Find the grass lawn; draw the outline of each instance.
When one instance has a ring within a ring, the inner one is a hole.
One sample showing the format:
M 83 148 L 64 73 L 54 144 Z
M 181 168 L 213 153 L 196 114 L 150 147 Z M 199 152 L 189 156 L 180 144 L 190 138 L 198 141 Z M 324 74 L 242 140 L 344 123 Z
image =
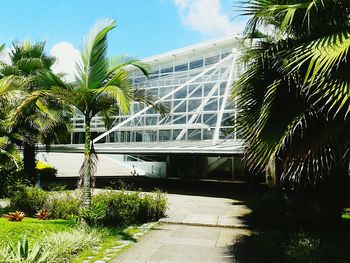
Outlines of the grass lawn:
M 22 240 L 24 235 L 27 234 L 28 236 L 29 243 L 42 237 L 46 234 L 44 233 L 58 232 L 68 230 L 75 226 L 74 221 L 66 220 L 40 220 L 33 218 L 26 217 L 20 222 L 9 221 L 5 218 L 0 218 L 0 240 L 6 242 L 17 242 L 17 240 Z
M 33 218 L 26 217 L 20 222 L 9 221 L 5 218 L 0 218 L 0 242 L 11 243 L 17 243 L 18 240 L 22 240 L 24 235 L 27 234 L 28 238 L 29 246 L 30 247 L 40 239 L 45 237 L 46 234 L 70 230 L 78 225 L 74 220 L 40 220 Z M 133 235 L 139 231 L 137 227 L 120 228 L 116 227 L 101 227 L 97 229 L 102 235 L 102 243 L 95 245 L 99 248 L 97 250 L 91 249 L 85 249 L 78 254 L 71 258 L 70 262 L 75 263 L 79 263 L 85 260 L 89 257 L 93 257 L 94 260 L 102 259 L 109 254 L 113 258 L 127 248 L 134 242 Z M 111 248 L 121 246 L 123 247 L 113 252 L 109 252 Z
M 346 212 L 342 214 L 342 218 L 345 219 L 350 220 L 350 212 Z

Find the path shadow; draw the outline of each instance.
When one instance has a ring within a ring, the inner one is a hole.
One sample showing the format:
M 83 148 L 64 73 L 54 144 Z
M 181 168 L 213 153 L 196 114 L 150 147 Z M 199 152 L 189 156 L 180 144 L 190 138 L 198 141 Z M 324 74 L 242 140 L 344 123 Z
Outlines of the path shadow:
M 341 263 L 350 262 L 350 242 L 348 236 L 350 232 L 350 217 L 347 219 L 343 218 L 342 224 L 337 231 L 330 225 L 330 230 L 325 236 L 317 223 L 319 218 L 319 213 L 311 210 L 308 214 L 304 209 L 312 209 L 306 206 L 301 208 L 294 204 L 282 203 L 275 204 L 268 199 L 261 199 L 268 194 L 251 192 L 251 194 L 245 195 L 241 201 L 232 202 L 232 206 L 241 205 L 245 205 L 252 210 L 252 213 L 241 216 L 240 218 L 246 225 L 251 235 L 241 235 L 233 237 L 233 243 L 226 253 L 236 263 L 279 263 L 283 262 L 292 263 Z

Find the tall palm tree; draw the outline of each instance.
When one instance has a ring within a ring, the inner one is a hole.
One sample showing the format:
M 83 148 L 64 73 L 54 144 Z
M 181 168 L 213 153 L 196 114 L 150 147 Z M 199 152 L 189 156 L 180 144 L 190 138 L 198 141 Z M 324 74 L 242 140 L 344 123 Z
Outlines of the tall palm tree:
M 84 116 L 85 122 L 85 140 L 84 161 L 80 171 L 81 180 L 82 182 L 83 202 L 84 208 L 89 208 L 91 203 L 91 197 L 92 181 L 97 160 L 93 145 L 91 134 L 91 124 L 92 118 L 98 115 L 104 117 L 106 126 L 109 126 L 109 116 L 121 113 L 127 113 L 130 107 L 132 101 L 138 101 L 149 105 L 153 105 L 159 112 L 165 112 L 165 107 L 161 104 L 154 105 L 154 97 L 142 90 L 133 89 L 128 70 L 132 67 L 139 69 L 143 74 L 148 75 L 148 66 L 136 59 L 124 56 L 120 56 L 109 59 L 107 55 L 107 33 L 117 26 L 114 20 L 106 19 L 97 22 L 93 27 L 86 37 L 81 54 L 82 62 L 76 66 L 78 73 L 74 82 L 69 84 L 63 82 L 60 78 L 49 72 L 45 72 L 46 83 L 50 83 L 47 91 L 39 91 L 34 94 L 28 100 L 34 101 L 39 98 L 43 98 L 46 96 L 53 96 L 73 106 Z
M 246 71 L 234 86 L 234 96 L 237 100 L 237 107 L 241 110 L 237 124 L 246 140 L 245 158 L 251 167 L 267 170 L 272 166 L 276 176 L 275 181 L 293 189 L 297 187 L 314 186 L 320 190 L 321 211 L 325 222 L 339 223 L 341 216 L 344 181 L 349 174 L 350 123 L 349 119 L 350 103 L 350 77 L 348 71 L 350 24 L 350 1 L 340 0 L 279 1 L 273 0 L 251 0 L 243 4 L 243 13 L 252 17 L 247 26 L 246 32 L 251 33 L 260 28 L 273 34 L 259 41 L 243 58 L 246 65 Z
M 48 144 L 57 130 L 67 126 L 64 117 L 60 108 L 55 100 L 45 102 L 38 100 L 35 103 L 19 106 L 24 99 L 32 93 L 41 89 L 45 86 L 44 79 L 41 77 L 44 72 L 51 72 L 51 66 L 55 63 L 55 58 L 46 55 L 44 50 L 45 46 L 45 42 L 31 43 L 28 40 L 21 43 L 14 43 L 10 51 L 10 63 L 0 63 L 0 74 L 3 79 L 13 79 L 22 80 L 20 92 L 12 96 L 12 106 L 15 110 L 10 111 L 12 129 L 11 133 L 19 133 L 23 139 L 14 141 L 20 146 L 23 146 L 23 152 L 24 170 L 29 179 L 33 182 L 36 177 L 36 145 L 39 141 Z M 13 88 L 17 86 L 12 85 Z

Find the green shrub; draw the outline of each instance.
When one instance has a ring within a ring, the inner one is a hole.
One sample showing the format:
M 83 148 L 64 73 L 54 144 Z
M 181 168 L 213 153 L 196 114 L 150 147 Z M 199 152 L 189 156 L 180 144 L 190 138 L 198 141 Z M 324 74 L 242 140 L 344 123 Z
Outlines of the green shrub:
M 104 191 L 92 197 L 92 204 L 90 210 L 82 210 L 81 213 L 82 218 L 88 223 L 95 225 L 112 225 L 123 226 L 143 223 L 160 219 L 165 213 L 167 206 L 167 201 L 165 195 L 159 192 L 149 194 L 145 194 L 140 192 L 136 192 L 120 191 L 116 192 L 110 191 Z
M 22 211 L 29 215 L 35 215 L 36 212 L 40 210 L 47 210 L 50 214 L 50 218 L 59 219 L 68 219 L 79 215 L 79 207 L 81 206 L 81 202 L 76 193 L 72 192 L 48 192 L 36 187 L 31 187 L 23 186 L 14 191 L 10 199 L 10 207 L 13 209 Z
M 49 196 L 49 193 L 39 188 L 35 187 L 19 186 L 15 191 L 11 193 L 10 202 L 10 206 L 16 210 L 19 210 L 24 212 L 29 215 L 33 215 L 39 210 L 43 209 L 47 200 Z
M 43 209 L 49 211 L 50 215 L 50 218 L 57 219 L 69 219 L 73 217 L 75 217 L 79 215 L 79 210 L 81 205 L 81 201 L 78 197 L 76 192 L 72 192 L 64 191 L 65 192 L 60 192 L 51 194 L 46 200 L 43 205 Z
M 108 207 L 106 207 L 106 203 L 98 202 L 100 203 L 94 204 L 93 208 L 89 209 L 83 209 L 85 208 L 80 209 L 80 217 L 89 225 L 97 225 L 101 224 L 101 223 L 106 216 L 106 212 L 108 209 Z
M 157 191 L 152 194 L 146 194 L 140 201 L 139 209 L 138 214 L 139 216 L 138 221 L 141 222 L 152 221 L 156 221 L 165 216 L 165 212 L 167 208 L 167 200 L 162 192 L 158 191 Z
M 29 215 L 33 215 L 40 210 L 44 210 L 49 212 L 50 218 L 57 219 L 69 219 L 80 215 L 89 225 L 106 225 L 123 226 L 148 222 L 155 221 L 164 216 L 167 206 L 167 201 L 165 195 L 160 192 L 149 193 L 149 194 L 139 192 L 119 191 L 104 191 L 97 194 L 92 197 L 92 202 L 90 210 L 80 209 L 82 203 L 77 193 L 69 191 L 53 192 L 48 192 L 35 187 L 20 187 L 11 197 L 10 205 L 12 210 L 19 210 L 24 212 Z

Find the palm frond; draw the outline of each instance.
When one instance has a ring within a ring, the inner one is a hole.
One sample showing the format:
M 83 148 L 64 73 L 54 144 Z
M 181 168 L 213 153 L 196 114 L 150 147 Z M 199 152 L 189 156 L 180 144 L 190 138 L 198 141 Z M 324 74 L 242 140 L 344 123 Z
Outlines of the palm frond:
M 113 75 L 107 82 L 104 86 L 100 88 L 95 90 L 96 94 L 95 102 L 93 103 L 98 103 L 99 98 L 104 97 L 102 96 L 107 96 L 113 99 L 119 106 L 123 113 L 127 113 L 129 110 L 132 97 L 131 90 L 131 82 L 129 78 L 128 72 L 121 69 Z
M 81 55 L 82 59 L 82 64 L 78 68 L 78 80 L 82 86 L 87 89 L 91 89 L 98 88 L 101 84 L 108 72 L 107 45 L 107 33 L 111 30 L 117 26 L 114 20 L 106 19 L 97 22 L 85 39 L 84 47 L 83 51 Z
M 107 75 L 113 74 L 117 72 L 122 69 L 124 69 L 129 66 L 130 67 L 131 66 L 135 67 L 141 71 L 146 77 L 149 75 L 150 70 L 150 66 L 147 64 L 135 58 L 126 56 L 124 55 L 119 55 L 121 56 L 116 56 L 112 57 L 109 61 L 109 74 Z
M 164 102 L 162 102 L 154 103 L 160 98 L 158 97 L 144 89 L 133 88 L 133 101 L 136 102 L 147 105 L 147 106 L 151 105 L 162 117 L 164 117 L 169 113 L 170 105 Z

